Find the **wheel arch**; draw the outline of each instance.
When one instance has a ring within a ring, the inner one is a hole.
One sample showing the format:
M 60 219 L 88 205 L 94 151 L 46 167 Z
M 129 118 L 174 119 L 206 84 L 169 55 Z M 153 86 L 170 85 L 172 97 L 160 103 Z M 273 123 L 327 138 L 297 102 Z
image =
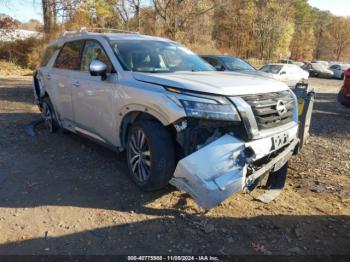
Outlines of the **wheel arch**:
M 126 107 L 127 112 L 120 114 L 123 116 L 119 126 L 119 140 L 121 148 L 124 148 L 126 144 L 127 140 L 127 136 L 130 129 L 131 125 L 137 121 L 144 120 L 153 120 L 158 122 L 168 129 L 172 132 L 176 129 L 171 125 L 170 124 L 162 114 L 152 109 L 147 108 L 143 107 L 133 108 L 133 110 L 130 110 L 130 107 Z
M 49 95 L 43 84 L 40 87 L 39 78 L 42 73 L 38 70 L 34 72 L 33 77 L 33 83 L 35 95 L 37 101 L 39 105 L 42 103 L 42 99 L 47 96 L 49 97 Z

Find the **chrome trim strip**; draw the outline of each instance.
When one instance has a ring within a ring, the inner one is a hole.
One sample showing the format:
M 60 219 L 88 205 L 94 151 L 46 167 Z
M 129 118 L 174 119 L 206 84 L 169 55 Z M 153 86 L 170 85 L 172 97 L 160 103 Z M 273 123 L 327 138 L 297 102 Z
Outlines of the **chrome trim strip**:
M 255 117 L 253 112 L 251 106 L 240 97 L 229 97 L 229 99 L 233 102 L 241 116 L 243 122 L 247 131 L 249 139 L 251 139 L 259 135 L 259 131 Z
M 75 127 L 75 131 L 91 137 L 100 141 L 104 143 L 106 143 L 106 141 L 97 135 L 94 134 L 84 129 L 77 127 Z

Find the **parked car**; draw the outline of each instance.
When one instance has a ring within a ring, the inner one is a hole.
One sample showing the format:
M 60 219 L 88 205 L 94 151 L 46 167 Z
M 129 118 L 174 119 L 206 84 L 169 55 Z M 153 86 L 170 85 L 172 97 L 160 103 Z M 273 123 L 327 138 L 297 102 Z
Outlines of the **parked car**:
M 271 77 L 267 74 L 258 70 L 252 66 L 252 65 L 245 61 L 237 57 L 226 55 L 202 55 L 201 57 L 208 63 L 214 67 L 217 71 L 223 71 L 236 72 L 250 75 L 255 76 L 267 77 L 269 78 Z
M 280 59 L 282 60 L 278 60 L 277 63 L 288 64 L 293 64 L 293 61 L 288 59 Z
M 345 71 L 344 74 L 344 82 L 342 87 L 339 93 L 338 94 L 338 101 L 343 105 L 350 108 L 350 68 Z
M 312 77 L 331 78 L 332 78 L 334 74 L 331 70 L 330 70 L 326 68 L 328 67 L 321 63 L 305 63 L 303 67 L 301 68 L 308 71 L 310 76 Z
M 244 71 L 251 72 L 255 72 L 257 71 L 252 65 L 238 57 L 226 55 L 201 55 L 201 59 L 202 58 L 211 65 L 218 71 L 229 71 L 246 72 Z
M 336 78 L 340 79 L 344 79 L 344 72 L 350 68 L 350 65 L 348 64 L 335 64 L 329 67 L 331 68 L 329 68 L 333 73 L 333 77 Z
M 315 61 L 311 61 L 311 63 L 321 64 L 327 68 L 331 65 L 330 64 L 328 61 L 318 60 L 313 60 Z
M 265 65 L 261 68 L 259 70 L 267 74 L 272 78 L 283 82 L 289 86 L 290 87 L 294 87 L 298 84 L 303 83 L 307 83 L 308 78 L 310 74 L 306 71 L 300 68 L 299 66 L 291 64 L 273 63 L 274 64 L 269 64 Z
M 35 71 L 33 85 L 36 102 L 40 109 L 48 131 L 55 132 L 61 128 L 81 135 L 118 151 L 126 151 L 128 169 L 131 179 L 143 190 L 158 190 L 169 183 L 187 192 L 203 207 L 210 208 L 243 189 L 254 190 L 264 176 L 269 176 L 268 187 L 274 189 L 283 188 L 287 172 L 288 161 L 292 154 L 298 152 L 298 107 L 296 97 L 286 84 L 271 79 L 216 71 L 199 57 L 183 46 L 170 40 L 133 33 L 95 33 L 83 30 L 66 34 L 49 44 L 41 66 Z
M 300 67 L 304 65 L 303 64 L 305 63 L 296 61 L 285 59 L 280 59 L 282 60 L 278 60 L 277 63 L 288 64 L 292 64 L 300 66 Z

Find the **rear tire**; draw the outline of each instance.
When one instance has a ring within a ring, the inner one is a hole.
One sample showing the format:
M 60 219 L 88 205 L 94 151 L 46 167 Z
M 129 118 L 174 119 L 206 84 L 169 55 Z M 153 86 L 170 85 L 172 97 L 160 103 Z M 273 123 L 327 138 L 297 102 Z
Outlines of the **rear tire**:
M 50 97 L 44 97 L 42 103 L 41 107 L 42 117 L 44 121 L 46 128 L 50 133 L 55 133 L 59 128 L 59 124 L 57 120 L 56 114 L 54 110 L 53 106 L 49 98 Z
M 127 159 L 130 177 L 143 191 L 151 191 L 160 189 L 166 186 L 172 176 L 175 169 L 175 147 L 171 135 L 165 127 L 159 122 L 151 120 L 145 120 L 134 123 L 129 132 L 126 149 L 127 153 Z

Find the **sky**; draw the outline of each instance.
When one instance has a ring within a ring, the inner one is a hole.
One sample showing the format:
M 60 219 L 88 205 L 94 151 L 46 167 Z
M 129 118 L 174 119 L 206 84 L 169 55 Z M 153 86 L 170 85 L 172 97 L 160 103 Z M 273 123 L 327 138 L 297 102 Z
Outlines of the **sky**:
M 4 13 L 11 16 L 19 21 L 26 22 L 31 19 L 36 19 L 42 22 L 42 16 L 40 0 L 0 0 L 0 13 Z M 321 10 L 328 10 L 332 13 L 339 16 L 350 16 L 350 0 L 309 0 L 309 5 L 316 7 Z
M 0 13 L 3 13 L 9 15 L 14 18 L 22 22 L 27 22 L 31 19 L 36 19 L 42 22 L 41 1 L 42 0 L 0 0 Z
M 310 5 L 316 7 L 321 10 L 323 11 L 328 10 L 332 13 L 339 16 L 350 16 L 350 0 L 310 0 L 308 1 Z

